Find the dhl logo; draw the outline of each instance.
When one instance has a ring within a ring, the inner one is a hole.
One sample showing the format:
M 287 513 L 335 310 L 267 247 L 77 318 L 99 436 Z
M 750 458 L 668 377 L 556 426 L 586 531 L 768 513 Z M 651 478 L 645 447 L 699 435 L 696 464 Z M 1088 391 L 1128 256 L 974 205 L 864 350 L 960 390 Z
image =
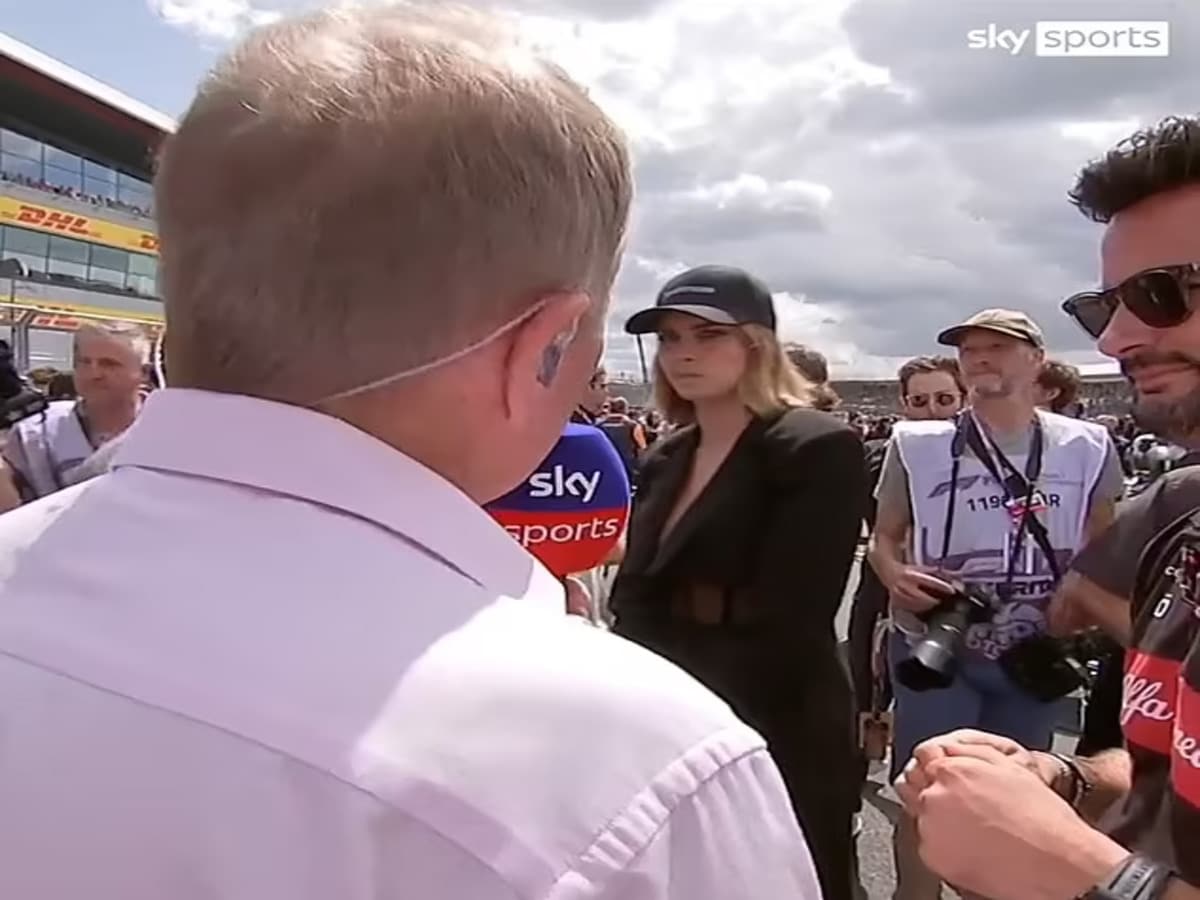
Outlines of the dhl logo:
M 154 234 L 125 226 L 57 209 L 0 196 L 0 221 L 8 221 L 15 225 L 40 231 L 76 237 L 118 248 L 144 253 L 157 254 L 159 250 L 159 238 Z
M 50 230 L 90 237 L 93 233 L 88 229 L 89 218 L 58 211 L 49 210 L 25 204 L 21 204 L 15 218 L 17 222 L 35 227 L 44 230 Z

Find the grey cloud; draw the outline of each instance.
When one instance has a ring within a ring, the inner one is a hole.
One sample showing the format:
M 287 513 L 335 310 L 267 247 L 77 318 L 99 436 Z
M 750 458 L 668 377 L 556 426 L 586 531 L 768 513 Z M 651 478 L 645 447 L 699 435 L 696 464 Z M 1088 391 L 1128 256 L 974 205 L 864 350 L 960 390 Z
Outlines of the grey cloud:
M 622 20 L 648 15 L 668 4 L 670 0 L 583 0 L 507 0 L 502 5 L 507 8 L 527 13 L 565 17 L 576 17 L 600 20 Z
M 986 124 L 1051 117 L 1116 118 L 1138 111 L 1155 96 L 1170 95 L 1172 101 L 1185 99 L 1182 90 L 1195 74 L 1195 55 L 1200 46 L 1200 8 L 1166 0 L 1055 0 L 948 3 L 937 0 L 856 0 L 844 15 L 843 24 L 856 52 L 866 61 L 888 68 L 898 84 L 916 93 L 915 100 L 906 103 L 897 93 L 883 88 L 864 89 L 849 102 L 836 124 L 847 129 L 865 130 L 882 121 L 896 127 L 916 127 L 931 124 Z M 1030 28 L 1038 20 L 1081 20 L 1165 20 L 1171 23 L 1171 56 L 1163 58 L 1038 58 L 1027 49 L 1016 57 L 1001 49 L 975 50 L 967 46 L 967 32 L 993 24 L 1001 28 Z
M 608 330 L 610 368 L 637 372 L 637 346 L 622 328 L 629 313 L 652 302 L 659 285 L 678 267 L 713 262 L 741 265 L 761 276 L 781 295 L 781 317 L 792 329 L 810 329 L 815 340 L 888 359 L 935 350 L 935 332 L 986 306 L 1024 308 L 1040 322 L 1057 352 L 1087 351 L 1087 340 L 1057 309 L 1063 296 L 1094 283 L 1099 230 L 1065 200 L 1075 172 L 1103 146 L 1062 136 L 1063 122 L 1153 118 L 1198 108 L 1192 77 L 1200 50 L 1200 4 L 1193 2 L 1064 0 L 856 0 L 834 30 L 812 23 L 804 2 L 764 12 L 759 0 L 727 15 L 677 17 L 674 38 L 642 61 L 622 45 L 589 87 L 637 110 L 652 127 L 634 130 L 637 197 L 629 252 L 617 282 Z M 1058 60 L 967 50 L 966 31 L 992 23 L 1015 28 L 1048 19 L 1164 18 L 1172 22 L 1172 56 L 1167 59 Z M 658 12 L 671 18 L 684 0 L 522 0 L 507 7 L 568 19 L 585 38 L 599 20 L 631 20 Z M 816 60 L 848 41 L 861 60 L 890 70 L 892 85 L 846 84 L 828 92 L 815 74 Z M 775 184 L 797 180 L 829 187 L 830 201 L 781 203 L 779 191 L 723 194 L 715 188 L 747 175 Z M 666 98 L 678 89 L 697 85 L 694 108 L 672 118 Z M 753 63 L 769 74 L 760 85 L 745 85 L 744 67 Z M 856 364 L 890 370 L 877 360 Z

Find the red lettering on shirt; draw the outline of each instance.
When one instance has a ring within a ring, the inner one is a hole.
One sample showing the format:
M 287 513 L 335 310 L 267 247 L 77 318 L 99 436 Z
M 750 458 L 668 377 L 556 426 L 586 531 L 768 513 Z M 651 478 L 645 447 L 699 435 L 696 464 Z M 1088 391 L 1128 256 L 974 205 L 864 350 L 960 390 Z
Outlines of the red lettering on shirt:
M 1177 719 L 1175 723 L 1171 769 L 1173 786 L 1177 794 L 1193 806 L 1200 809 L 1200 693 L 1185 683 L 1181 685 Z
M 1173 741 L 1173 728 L 1180 678 L 1181 664 L 1177 661 L 1162 658 L 1137 650 L 1131 650 L 1127 655 L 1121 722 L 1124 735 L 1129 742 L 1164 756 L 1171 756 Z

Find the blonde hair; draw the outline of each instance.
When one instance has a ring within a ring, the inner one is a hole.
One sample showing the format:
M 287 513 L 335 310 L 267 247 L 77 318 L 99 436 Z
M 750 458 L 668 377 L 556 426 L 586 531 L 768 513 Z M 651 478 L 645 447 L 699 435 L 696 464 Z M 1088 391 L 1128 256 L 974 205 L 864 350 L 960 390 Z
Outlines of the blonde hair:
M 149 361 L 151 349 L 151 341 L 145 329 L 134 323 L 119 321 L 94 320 L 83 324 L 74 332 L 72 340 L 73 354 L 78 354 L 81 340 L 90 337 L 120 341 L 128 346 L 137 358 L 139 365 L 144 365 Z
M 737 385 L 737 394 L 743 405 L 757 417 L 767 417 L 795 407 L 813 408 L 817 399 L 817 386 L 803 375 L 788 357 L 774 332 L 762 325 L 748 324 L 737 327 L 748 348 L 747 365 Z M 680 396 L 670 384 L 657 357 L 654 363 L 653 392 L 655 404 L 667 420 L 678 426 L 694 422 L 694 405 Z
M 452 355 L 532 309 L 540 298 L 554 291 L 585 291 L 592 297 L 595 315 L 603 315 L 622 249 L 632 191 L 628 149 L 618 129 L 563 71 L 524 52 L 494 18 L 466 11 L 406 3 L 379 8 L 331 9 L 276 23 L 257 31 L 216 66 L 162 152 L 155 186 L 172 384 L 307 402 Z

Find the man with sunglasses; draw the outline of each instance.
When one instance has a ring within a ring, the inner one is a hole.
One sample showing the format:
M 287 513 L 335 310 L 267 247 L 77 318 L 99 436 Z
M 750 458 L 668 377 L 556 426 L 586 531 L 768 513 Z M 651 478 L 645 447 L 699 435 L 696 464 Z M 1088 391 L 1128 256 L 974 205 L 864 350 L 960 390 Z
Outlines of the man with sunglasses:
M 1034 753 L 994 735 L 971 732 L 946 735 L 920 746 L 896 788 L 919 825 L 922 855 L 932 868 L 962 888 L 999 900 L 1110 900 L 1200 900 L 1200 513 L 1193 509 L 1166 527 L 1146 545 L 1132 589 L 1132 624 L 1121 719 L 1127 748 L 1084 759 Z M 1101 254 L 1103 289 L 1071 297 L 1063 307 L 1098 342 L 1099 350 L 1119 360 L 1137 395 L 1136 415 L 1143 426 L 1192 450 L 1200 449 L 1200 316 L 1195 315 L 1200 232 L 1200 119 L 1169 119 L 1135 135 L 1083 170 L 1070 197 L 1087 216 L 1106 225 Z M 1098 828 L 1088 823 L 1107 808 Z
M 940 333 L 939 343 L 956 347 L 972 409 L 952 422 L 902 422 L 895 431 L 878 489 L 878 515 L 871 560 L 891 595 L 894 629 L 888 645 L 895 697 L 894 776 L 920 742 L 958 728 L 983 728 L 1032 746 L 1049 749 L 1058 710 L 1010 680 L 1003 662 L 1008 652 L 1046 630 L 1046 611 L 1065 564 L 1086 539 L 1106 527 L 1124 482 L 1118 459 L 1106 428 L 1036 409 L 1036 382 L 1045 361 L 1043 332 L 1028 316 L 1011 310 L 987 309 Z M 897 677 L 926 628 L 924 618 L 953 594 L 955 582 L 985 588 L 999 599 L 988 621 L 970 626 L 958 654 L 958 672 L 948 687 L 930 692 Z M 919 863 L 912 821 L 901 821 L 896 830 L 897 900 L 923 900 L 939 896 L 939 881 Z
M 848 634 L 848 654 L 860 723 L 860 745 L 863 752 L 860 767 L 861 780 L 865 782 L 869 772 L 868 744 L 872 728 L 885 721 L 885 710 L 891 705 L 891 690 L 886 668 L 879 666 L 877 648 L 877 626 L 887 609 L 887 590 L 870 564 L 863 566 L 852 606 Z M 898 370 L 899 400 L 904 419 L 915 421 L 951 419 L 961 411 L 965 398 L 965 390 L 956 361 L 952 358 L 923 356 L 906 361 Z M 889 440 L 885 437 L 881 439 L 868 439 L 865 444 L 865 459 L 868 471 L 868 482 L 873 493 L 879 481 Z M 875 505 L 873 497 L 866 516 L 868 530 L 873 530 L 875 523 Z

